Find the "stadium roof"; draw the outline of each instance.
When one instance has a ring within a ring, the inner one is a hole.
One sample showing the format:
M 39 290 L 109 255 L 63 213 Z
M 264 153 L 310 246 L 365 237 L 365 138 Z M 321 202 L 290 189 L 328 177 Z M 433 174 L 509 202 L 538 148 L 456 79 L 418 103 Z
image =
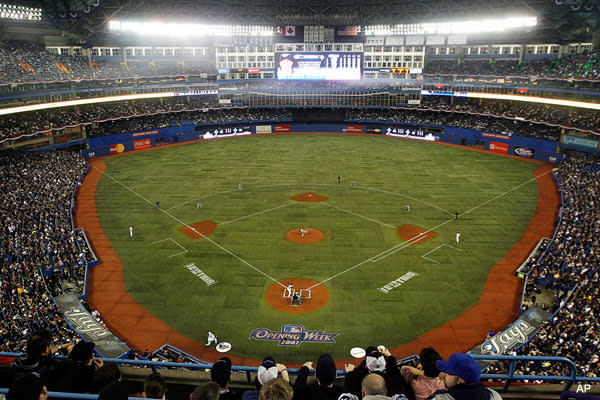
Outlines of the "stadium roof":
M 539 29 L 555 36 L 567 39 L 589 36 L 599 28 L 600 4 L 595 0 L 418 0 L 254 0 L 39 0 L 34 2 L 42 6 L 46 15 L 54 19 L 61 29 L 88 37 L 105 30 L 106 23 L 112 19 L 126 19 L 145 20 L 161 18 L 173 22 L 180 21 L 184 22 L 279 26 L 284 25 L 366 25 L 433 22 L 490 16 L 538 16 Z

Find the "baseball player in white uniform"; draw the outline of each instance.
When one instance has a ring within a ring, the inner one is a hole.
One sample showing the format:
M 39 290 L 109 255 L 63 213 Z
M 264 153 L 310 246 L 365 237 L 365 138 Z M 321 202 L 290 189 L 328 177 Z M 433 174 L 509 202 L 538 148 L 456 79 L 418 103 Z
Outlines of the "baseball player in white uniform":
M 459 244 L 461 235 L 458 231 L 456 234 L 456 243 Z
M 410 205 L 407 204 L 406 207 L 407 212 L 410 212 Z
M 197 209 L 202 208 L 202 204 L 199 200 L 197 203 Z
M 290 284 L 285 288 L 284 293 L 284 297 L 290 297 L 292 296 L 292 292 L 294 285 L 292 284 Z
M 131 238 L 133 238 L 133 228 L 131 225 L 129 228 L 129 233 Z
M 210 346 L 210 344 L 214 342 L 216 345 L 218 342 L 217 337 L 210 331 L 208 331 L 208 344 L 207 342 L 206 346 Z
M 304 238 L 305 234 L 309 233 L 308 232 L 308 229 L 304 228 L 300 228 L 299 230 L 301 234 L 301 237 Z

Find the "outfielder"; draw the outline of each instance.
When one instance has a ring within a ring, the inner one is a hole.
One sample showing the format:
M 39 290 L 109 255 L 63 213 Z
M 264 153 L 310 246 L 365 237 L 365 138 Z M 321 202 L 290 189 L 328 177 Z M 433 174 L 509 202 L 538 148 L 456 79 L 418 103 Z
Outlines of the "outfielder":
M 410 205 L 407 204 L 406 207 L 407 212 L 410 212 Z
M 202 208 L 202 205 L 200 201 L 198 201 L 197 205 L 197 209 Z
M 240 182 L 238 185 L 238 190 L 241 191 L 243 190 L 242 184 Z
M 129 228 L 129 233 L 131 238 L 133 238 L 133 228 L 131 225 Z
M 458 244 L 460 241 L 461 234 L 458 232 L 456 234 L 456 243 Z
M 208 331 L 208 344 L 207 342 L 206 346 L 210 346 L 210 345 L 213 341 L 216 345 L 218 342 L 217 337 L 210 331 Z

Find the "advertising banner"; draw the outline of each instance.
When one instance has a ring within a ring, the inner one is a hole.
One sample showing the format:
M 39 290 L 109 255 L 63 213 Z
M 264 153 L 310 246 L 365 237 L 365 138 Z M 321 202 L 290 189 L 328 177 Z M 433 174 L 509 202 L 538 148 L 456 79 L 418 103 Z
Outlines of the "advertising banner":
M 137 140 L 133 141 L 133 144 L 134 150 L 139 150 L 151 148 L 151 140 L 149 139 L 143 139 L 141 140 Z
M 384 134 L 385 132 L 385 128 L 381 126 L 367 126 L 366 129 L 366 133 L 369 134 Z
M 568 144 L 584 147 L 594 149 L 596 149 L 598 145 L 598 141 L 594 139 L 581 138 L 581 137 L 574 136 L 564 135 L 563 139 L 563 143 Z
M 508 144 L 506 143 L 490 142 L 490 146 L 489 149 L 491 152 L 503 154 L 507 154 L 508 150 Z
M 348 125 L 347 128 L 347 133 L 352 134 L 362 133 L 363 131 L 363 127 L 360 125 Z
M 206 128 L 204 131 L 203 138 L 206 139 L 217 137 L 238 136 L 249 135 L 252 133 L 250 125 L 238 125 L 236 126 L 210 127 Z M 202 130 L 203 127 L 199 126 L 195 130 Z
M 529 158 L 533 158 L 535 154 L 535 149 L 526 148 L 522 147 L 515 147 L 514 152 L 514 154 L 519 156 Z
M 159 134 L 159 131 L 157 130 L 152 130 L 154 131 L 137 132 L 132 134 L 132 137 L 139 137 L 155 135 Z
M 257 125 L 256 128 L 256 132 L 257 134 L 261 134 L 272 133 L 272 129 L 271 125 Z
M 290 132 L 290 125 L 274 125 L 274 133 L 279 133 Z
M 495 139 L 506 140 L 510 140 L 510 135 L 500 134 L 502 133 L 496 133 L 482 132 L 482 136 L 485 137 Z
M 435 141 L 435 136 L 431 133 L 422 128 L 416 127 L 393 126 L 387 128 L 385 132 L 387 136 L 401 137 L 429 141 Z
M 121 153 L 124 151 L 124 145 L 120 143 L 112 145 L 111 145 L 109 149 L 110 149 L 110 152 L 114 154 Z

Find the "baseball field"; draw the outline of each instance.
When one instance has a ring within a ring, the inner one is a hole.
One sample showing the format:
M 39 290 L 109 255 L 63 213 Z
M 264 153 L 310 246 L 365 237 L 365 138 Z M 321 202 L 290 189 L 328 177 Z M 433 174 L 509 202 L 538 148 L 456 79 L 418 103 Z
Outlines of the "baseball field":
M 453 319 L 478 302 L 491 269 L 509 252 L 528 227 L 538 204 L 538 187 L 533 173 L 540 164 L 432 143 L 368 136 L 286 135 L 249 137 L 209 141 L 104 159 L 105 168 L 96 187 L 95 208 L 103 231 L 121 262 L 126 292 L 149 313 L 198 346 L 201 354 L 209 330 L 232 345 L 230 355 L 259 359 L 268 354 L 299 363 L 326 351 L 340 359 L 349 358 L 350 347 L 382 344 L 392 347 L 404 344 Z M 298 330 L 321 331 L 309 335 L 311 342 L 294 343 Z M 301 304 L 291 304 L 290 293 L 301 293 Z M 111 309 L 101 309 L 110 327 Z M 280 342 L 282 327 L 288 343 Z M 512 303 L 515 293 L 506 293 Z M 291 292 L 284 289 L 293 283 Z

